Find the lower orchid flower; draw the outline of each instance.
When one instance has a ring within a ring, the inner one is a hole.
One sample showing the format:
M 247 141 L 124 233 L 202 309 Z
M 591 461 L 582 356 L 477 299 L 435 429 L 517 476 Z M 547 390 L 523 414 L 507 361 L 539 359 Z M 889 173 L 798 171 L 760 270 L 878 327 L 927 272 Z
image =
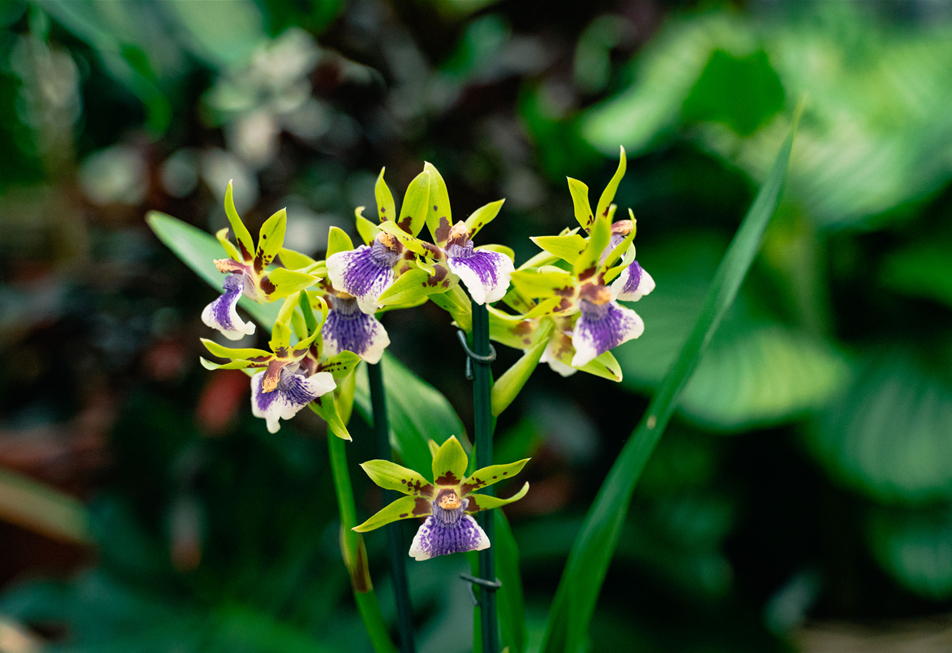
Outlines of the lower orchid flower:
M 434 481 L 430 481 L 418 472 L 384 460 L 372 460 L 360 465 L 379 487 L 400 492 L 407 495 L 396 500 L 353 530 L 360 532 L 367 532 L 398 520 L 426 516 L 413 541 L 408 555 L 419 561 L 441 555 L 486 549 L 491 545 L 484 531 L 471 516 L 479 511 L 493 509 L 521 499 L 528 492 L 528 483 L 515 495 L 507 499 L 473 493 L 477 490 L 514 476 L 522 470 L 528 459 L 509 464 L 489 466 L 465 477 L 468 459 L 457 438 L 453 435 L 437 449 L 433 457 L 432 469 Z
M 248 335 L 255 334 L 255 324 L 251 322 L 244 322 L 237 313 L 236 308 L 237 304 L 244 292 L 246 282 L 244 273 L 238 272 L 227 275 L 223 285 L 225 293 L 206 306 L 203 311 L 201 317 L 204 324 L 219 331 L 227 338 L 231 340 L 239 340 Z
M 319 397 L 334 390 L 337 386 L 332 374 L 324 371 L 317 372 L 309 376 L 297 369 L 286 366 L 280 370 L 280 376 L 274 388 L 269 391 L 265 390 L 266 371 L 257 372 L 251 379 L 252 399 L 252 412 L 255 417 L 265 418 L 269 433 L 277 433 L 280 429 L 279 419 L 288 420 L 294 417 L 300 410 Z
M 375 364 L 379 362 L 385 349 L 390 343 L 389 336 L 380 321 L 373 315 L 361 311 L 356 299 L 352 296 L 338 293 L 328 295 L 330 310 L 322 329 L 325 353 L 331 356 L 343 351 L 352 351 L 368 363 Z
M 444 249 L 449 270 L 458 276 L 465 286 L 473 300 L 478 304 L 494 303 L 502 298 L 507 292 L 514 267 L 512 260 L 504 254 L 486 249 L 476 250 L 467 228 L 464 222 L 458 222 L 450 231 L 448 243 Z

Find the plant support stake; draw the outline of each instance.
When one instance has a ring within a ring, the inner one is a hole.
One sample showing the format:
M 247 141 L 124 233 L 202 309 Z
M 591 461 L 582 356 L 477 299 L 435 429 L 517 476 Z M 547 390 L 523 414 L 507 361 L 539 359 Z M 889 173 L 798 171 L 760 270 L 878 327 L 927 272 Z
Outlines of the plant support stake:
M 415 653 L 415 648 L 412 618 L 412 606 L 409 594 L 406 567 L 406 554 L 402 535 L 401 522 L 393 522 L 385 527 L 389 546 L 391 569 L 401 643 L 400 647 L 401 653 Z M 387 417 L 385 388 L 381 363 L 367 365 L 375 434 L 376 438 L 376 454 L 379 459 L 392 461 L 392 451 L 389 435 L 389 422 Z M 388 505 L 399 495 L 391 490 L 383 490 L 383 504 Z
M 493 465 L 492 440 L 493 420 L 491 410 L 491 395 L 492 379 L 490 367 L 494 352 L 490 344 L 488 312 L 485 305 L 472 301 L 473 324 L 471 350 L 477 356 L 470 356 L 474 375 L 474 428 L 477 468 L 484 468 Z M 499 653 L 496 600 L 495 571 L 495 550 L 492 546 L 479 552 L 479 570 L 481 578 L 489 582 L 480 585 L 481 640 L 483 653 Z M 489 511 L 481 511 L 477 516 L 478 522 L 485 532 L 491 544 L 495 542 L 493 514 Z M 496 490 L 491 486 L 486 488 L 485 494 L 494 496 Z

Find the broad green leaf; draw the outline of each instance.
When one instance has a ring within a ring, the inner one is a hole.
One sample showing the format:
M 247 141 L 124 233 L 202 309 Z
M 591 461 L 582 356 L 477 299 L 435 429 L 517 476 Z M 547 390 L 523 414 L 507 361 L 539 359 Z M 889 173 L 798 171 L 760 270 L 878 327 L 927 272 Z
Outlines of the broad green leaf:
M 946 600 L 952 596 L 952 508 L 946 503 L 931 508 L 915 510 L 879 507 L 873 510 L 867 525 L 867 536 L 871 549 L 882 568 L 903 586 L 921 596 L 934 600 Z
M 260 272 L 269 266 L 283 247 L 287 224 L 287 215 L 285 209 L 281 209 L 264 222 L 259 232 L 258 245 L 255 260 L 255 269 Z
M 548 337 L 543 335 L 536 345 L 527 350 L 519 360 L 515 363 L 498 379 L 494 382 L 491 392 L 491 400 L 492 414 L 498 417 L 515 399 L 525 385 L 536 368 L 548 344 Z M 552 329 L 551 320 L 546 327 Z M 490 328 L 492 334 L 492 324 Z
M 387 393 L 387 410 L 391 428 L 391 444 L 406 467 L 418 470 L 429 470 L 432 458 L 428 443 L 429 439 L 441 444 L 454 433 L 461 437 L 465 431 L 463 424 L 445 397 L 437 390 L 414 374 L 389 353 L 385 353 L 382 359 L 384 382 Z M 358 370 L 358 378 L 356 400 L 358 407 L 368 424 L 372 422 L 372 415 L 367 374 Z
M 417 472 L 392 462 L 384 460 L 371 460 L 360 465 L 374 483 L 383 489 L 394 490 L 412 496 L 420 496 L 432 498 L 434 494 L 434 488 L 427 479 Z
M 220 246 L 214 236 L 163 213 L 153 211 L 148 213 L 146 221 L 162 242 L 181 260 L 212 287 L 220 291 L 225 276 L 217 270 L 213 260 L 221 257 Z M 250 314 L 252 318 L 267 330 L 271 330 L 280 307 L 276 303 L 260 304 L 242 296 L 238 304 Z
M 397 499 L 379 511 L 363 523 L 353 529 L 359 533 L 371 531 L 398 520 L 423 517 L 432 514 L 431 500 L 427 498 L 408 496 L 404 496 Z
M 851 386 L 818 417 L 807 438 L 811 449 L 826 469 L 841 482 L 885 502 L 925 502 L 952 499 L 952 440 L 949 436 L 952 423 L 952 358 L 934 347 L 920 350 L 900 348 L 866 352 L 856 369 Z
M 462 494 L 467 494 L 495 484 L 504 480 L 510 479 L 519 473 L 525 466 L 529 462 L 528 458 L 507 464 L 492 465 L 475 471 L 469 477 L 465 479 L 461 487 Z
M 434 242 L 440 246 L 444 246 L 448 238 L 448 230 L 452 225 L 452 216 L 450 202 L 445 182 L 437 169 L 431 163 L 426 163 L 424 169 L 429 172 L 429 193 L 426 219 L 426 223 Z M 439 230 L 442 224 L 445 230 Z
M 380 230 L 378 226 L 363 216 L 364 207 L 358 207 L 355 211 L 356 226 L 358 233 L 365 244 L 370 245 L 375 239 Z
M 503 498 L 479 494 L 472 494 L 467 496 L 469 503 L 466 510 L 467 514 L 473 514 L 482 511 L 494 509 L 514 502 L 519 500 L 525 496 L 529 489 L 529 484 L 527 481 L 516 494 L 508 498 Z
M 460 484 L 465 477 L 468 462 L 468 458 L 460 443 L 454 435 L 447 439 L 440 447 L 433 459 L 432 464 L 434 483 L 438 486 L 442 485 L 453 486 Z
M 503 646 L 507 647 L 510 653 L 525 653 L 528 641 L 523 591 L 519 562 L 519 548 L 513 536 L 508 522 L 502 510 L 497 510 L 493 512 L 495 524 L 495 540 L 493 544 L 496 554 L 496 573 L 503 586 L 497 591 L 498 611 Z
M 337 253 L 350 251 L 354 249 L 353 243 L 349 235 L 341 229 L 335 226 L 331 226 L 329 230 L 326 257 L 328 258 Z
M 570 234 L 572 235 L 549 236 L 531 237 L 530 240 L 543 250 L 571 264 L 575 262 L 581 254 L 586 249 L 587 242 L 585 238 L 578 234 Z
M 287 297 L 307 288 L 314 284 L 319 278 L 296 270 L 291 270 L 284 268 L 277 268 L 265 274 L 261 279 L 269 281 L 276 288 L 268 295 L 272 299 L 279 299 Z
M 582 182 L 572 178 L 568 178 L 568 185 L 573 202 L 575 216 L 578 222 L 585 231 L 589 230 L 595 218 L 592 212 L 588 196 L 588 186 Z
M 465 225 L 472 239 L 484 226 L 485 226 L 497 217 L 506 199 L 502 199 L 482 206 L 475 211 L 466 219 Z
M 234 204 L 233 193 L 233 182 L 229 181 L 226 191 L 224 204 L 227 217 L 238 242 L 238 248 L 241 252 L 242 260 L 246 263 L 251 263 L 254 257 L 255 250 L 255 246 L 249 231 L 239 216 Z
M 411 181 L 405 194 L 397 223 L 404 232 L 415 237 L 419 234 L 427 220 L 429 208 L 428 203 L 430 194 L 432 193 L 431 178 L 430 172 L 424 170 Z
M 395 219 L 397 215 L 395 203 L 393 196 L 389 188 L 384 179 L 385 168 L 382 168 L 375 184 L 375 194 L 378 211 L 378 221 L 382 222 Z
M 625 445 L 604 482 L 573 546 L 550 611 L 541 651 L 545 653 L 576 653 L 584 644 L 591 619 L 638 479 L 675 409 L 677 400 L 708 343 L 737 294 L 759 248 L 766 228 L 778 203 L 793 143 L 796 120 L 781 148 L 771 172 L 738 230 L 715 275 L 700 315 L 688 339 L 648 407 L 641 422 Z
M 618 187 L 625 173 L 627 165 L 625 151 L 623 146 L 620 147 L 619 163 L 616 171 L 601 195 L 597 207 L 596 214 L 597 218 L 607 218 L 610 224 L 612 218 L 610 216 L 610 208 Z

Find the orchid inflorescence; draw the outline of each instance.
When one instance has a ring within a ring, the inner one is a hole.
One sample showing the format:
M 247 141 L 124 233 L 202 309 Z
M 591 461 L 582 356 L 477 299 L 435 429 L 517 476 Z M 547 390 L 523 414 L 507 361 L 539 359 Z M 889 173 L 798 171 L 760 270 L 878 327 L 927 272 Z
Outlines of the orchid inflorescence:
M 283 301 L 272 331 L 269 349 L 229 348 L 210 340 L 202 340 L 211 354 L 228 362 L 201 361 L 208 369 L 242 369 L 251 376 L 253 414 L 266 420 L 270 433 L 308 405 L 326 419 L 334 435 L 350 439 L 339 413 L 349 414 L 353 396 L 352 374 L 359 362 L 378 363 L 391 339 L 376 315 L 389 310 L 412 308 L 431 301 L 447 311 L 460 329 L 472 329 L 471 301 L 488 307 L 490 339 L 519 350 L 545 350 L 529 366 L 513 366 L 521 379 L 494 387 L 507 396 L 493 398 L 494 405 L 508 406 L 540 360 L 565 377 L 579 370 L 618 381 L 622 372 L 609 350 L 642 334 L 645 325 L 635 311 L 618 302 L 638 300 L 652 290 L 655 283 L 634 257 L 635 218 L 615 221 L 614 195 L 627 167 L 623 148 L 617 170 L 592 211 L 585 184 L 570 178 L 568 183 L 579 227 L 531 239 L 542 251 L 516 269 L 512 249 L 498 245 L 474 245 L 478 233 L 499 214 L 504 200 L 487 204 L 454 225 L 446 184 L 437 169 L 428 163 L 406 190 L 400 212 L 381 171 L 375 187 L 378 222 L 365 218 L 363 206 L 355 209 L 356 230 L 363 242 L 356 247 L 343 229 L 331 227 L 325 260 L 320 261 L 283 247 L 287 218 L 283 209 L 264 222 L 256 244 L 235 210 L 230 183 L 225 196 L 225 210 L 237 243 L 229 241 L 227 227 L 216 234 L 228 257 L 214 261 L 218 270 L 226 275 L 223 294 L 202 311 L 203 322 L 234 341 L 254 333 L 255 324 L 243 321 L 235 309 L 242 298 L 261 303 Z M 519 472 L 528 460 L 488 467 L 466 475 L 468 460 L 460 442 L 453 436 L 439 446 L 432 442 L 433 478 L 382 459 L 361 465 L 376 485 L 406 494 L 354 529 L 363 533 L 400 519 L 427 517 L 413 541 L 410 555 L 419 560 L 450 553 L 488 548 L 487 536 L 470 515 L 518 500 L 526 494 L 528 483 L 509 500 L 473 493 Z M 431 239 L 420 238 L 425 225 Z

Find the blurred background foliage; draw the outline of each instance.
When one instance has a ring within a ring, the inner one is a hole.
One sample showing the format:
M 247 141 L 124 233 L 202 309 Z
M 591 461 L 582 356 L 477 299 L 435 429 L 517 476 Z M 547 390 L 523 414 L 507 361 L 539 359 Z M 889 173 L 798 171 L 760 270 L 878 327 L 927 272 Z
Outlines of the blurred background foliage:
M 750 278 L 683 395 L 680 412 L 645 472 L 594 621 L 591 651 L 941 651 L 952 646 L 947 616 L 952 606 L 952 17 L 952 4 L 933 0 L 866 2 L 638 2 L 532 3 L 486 0 L 234 0 L 227 2 L 8 0 L 0 5 L 0 513 L 0 651 L 369 651 L 339 557 L 336 516 L 320 420 L 304 414 L 274 438 L 247 411 L 248 385 L 241 373 L 207 373 L 198 365 L 201 307 L 216 295 L 160 245 L 142 222 L 146 209 L 159 209 L 211 231 L 225 225 L 221 193 L 234 178 L 238 208 L 254 224 L 287 205 L 289 246 L 319 254 L 331 224 L 351 229 L 353 207 L 373 203 L 372 185 L 381 164 L 399 187 L 431 160 L 446 177 L 458 215 L 504 195 L 506 216 L 486 228 L 523 260 L 534 252 L 527 238 L 573 225 L 566 174 L 599 188 L 610 176 L 619 143 L 629 150 L 629 170 L 616 199 L 639 217 L 639 260 L 657 281 L 657 290 L 637 306 L 647 325 L 644 337 L 619 349 L 623 384 L 540 371 L 498 425 L 498 457 L 533 455 L 530 496 L 507 510 L 520 551 L 532 651 L 573 536 L 601 480 L 688 333 L 714 268 L 784 135 L 793 106 L 807 98 L 784 198 Z M 443 312 L 430 307 L 386 317 L 396 356 L 440 391 L 468 425 L 470 405 L 461 352 Z M 448 580 L 467 567 L 461 556 L 410 567 L 421 652 L 470 650 L 472 616 L 466 586 Z M 393 617 L 380 537 L 367 539 L 384 612 Z M 422 433 L 449 419 L 439 394 L 426 393 L 417 409 L 443 418 L 406 424 Z M 355 423 L 351 462 L 371 457 L 369 430 Z M 369 514 L 381 498 L 356 475 L 360 509 Z M 500 370 L 518 354 L 504 351 Z

